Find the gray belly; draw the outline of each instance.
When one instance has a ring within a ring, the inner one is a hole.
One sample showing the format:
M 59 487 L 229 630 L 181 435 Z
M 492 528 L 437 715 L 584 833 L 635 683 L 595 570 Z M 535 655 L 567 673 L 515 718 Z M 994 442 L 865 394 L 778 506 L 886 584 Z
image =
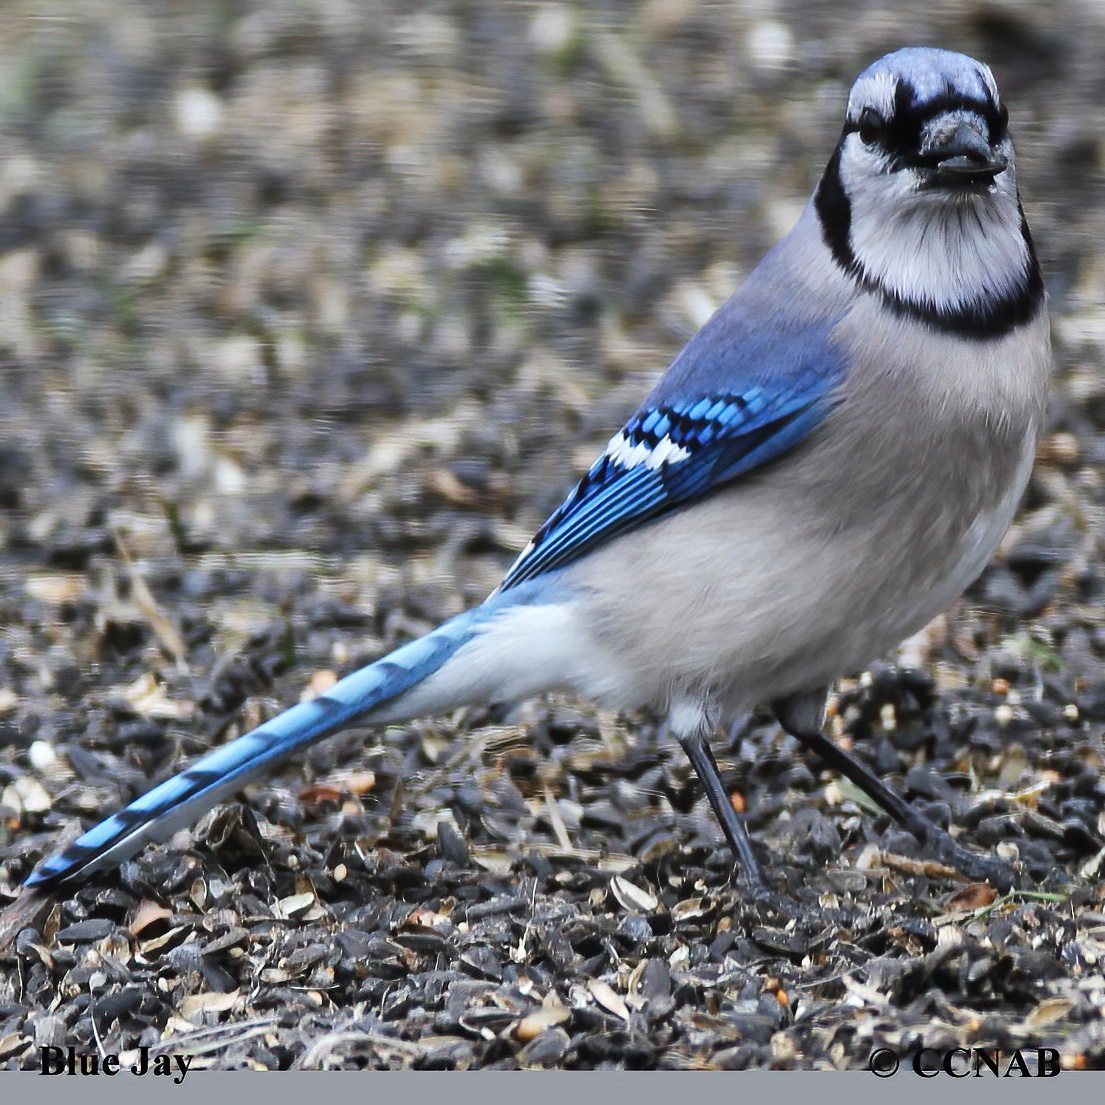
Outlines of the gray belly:
M 708 693 L 730 710 L 745 709 L 778 696 L 826 684 L 869 663 L 939 613 L 981 572 L 1009 523 L 1030 471 L 1035 439 L 1034 422 L 999 432 L 983 425 L 936 431 L 921 439 L 887 415 L 880 424 L 866 421 L 863 435 L 850 431 L 847 420 L 827 428 L 819 449 L 806 450 L 697 504 L 611 543 L 571 570 L 572 582 L 583 589 L 598 639 L 636 679 L 631 697 L 665 707 L 673 694 Z

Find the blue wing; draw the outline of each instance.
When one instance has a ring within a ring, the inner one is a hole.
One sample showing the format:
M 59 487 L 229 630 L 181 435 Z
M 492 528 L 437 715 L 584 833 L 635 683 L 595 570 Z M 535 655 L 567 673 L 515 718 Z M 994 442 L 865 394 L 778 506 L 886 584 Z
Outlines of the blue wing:
M 846 372 L 846 361 L 829 343 L 829 325 L 799 333 L 773 332 L 761 329 L 744 333 L 720 312 L 681 353 L 655 389 L 539 531 L 504 578 L 500 591 L 569 563 L 597 545 L 697 499 L 785 453 L 807 436 L 830 410 L 833 389 Z

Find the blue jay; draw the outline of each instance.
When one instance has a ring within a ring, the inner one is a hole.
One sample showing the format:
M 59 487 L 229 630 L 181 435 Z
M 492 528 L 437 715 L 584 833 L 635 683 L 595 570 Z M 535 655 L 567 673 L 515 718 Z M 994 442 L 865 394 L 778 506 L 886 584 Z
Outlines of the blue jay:
M 286 758 L 350 723 L 383 724 L 449 711 L 461 704 L 511 701 L 558 689 L 618 708 L 658 707 L 691 760 L 748 883 L 764 886 L 746 830 L 728 799 L 708 742 L 714 729 L 759 704 L 771 704 L 783 728 L 864 789 L 931 850 L 969 875 L 1009 886 L 1013 875 L 1004 863 L 961 847 L 820 732 L 832 680 L 869 663 L 941 612 L 980 574 L 1007 528 L 1030 474 L 1044 413 L 1051 358 L 1045 292 L 1016 186 L 1006 112 L 990 69 L 967 55 L 912 47 L 884 56 L 861 74 L 850 92 L 842 135 L 798 223 L 684 348 L 650 394 L 534 537 L 488 600 L 211 753 L 94 827 L 32 874 L 26 885 L 46 889 L 77 882 L 166 837 Z

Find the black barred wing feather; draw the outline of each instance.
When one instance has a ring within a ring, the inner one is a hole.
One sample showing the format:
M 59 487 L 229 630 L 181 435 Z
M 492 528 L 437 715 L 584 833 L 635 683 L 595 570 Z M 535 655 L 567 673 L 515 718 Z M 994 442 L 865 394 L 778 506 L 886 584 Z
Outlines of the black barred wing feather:
M 806 436 L 824 416 L 831 375 L 817 372 L 790 381 L 792 386 L 784 390 L 764 385 L 752 387 L 742 394 L 715 395 L 643 408 L 629 421 L 557 510 L 546 521 L 504 578 L 500 591 L 567 564 L 597 545 L 686 504 L 789 450 Z

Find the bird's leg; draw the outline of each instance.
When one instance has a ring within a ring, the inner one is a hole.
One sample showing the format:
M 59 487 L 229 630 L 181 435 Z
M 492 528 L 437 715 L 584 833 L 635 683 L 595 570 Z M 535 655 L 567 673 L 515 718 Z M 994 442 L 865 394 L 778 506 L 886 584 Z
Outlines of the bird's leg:
M 1016 883 L 1016 876 L 1011 867 L 995 857 L 972 852 L 959 844 L 946 832 L 916 810 L 898 794 L 888 788 L 863 764 L 838 746 L 821 731 L 828 692 L 828 688 L 792 695 L 773 702 L 772 707 L 782 727 L 836 770 L 858 786 L 940 859 L 970 878 L 988 880 L 1004 893 Z
M 767 890 L 767 884 L 759 864 L 753 852 L 751 842 L 743 822 L 734 809 L 722 781 L 717 763 L 709 743 L 711 727 L 705 710 L 698 710 L 696 722 L 686 727 L 672 723 L 672 729 L 690 761 L 704 788 L 707 797 L 739 865 L 742 880 L 756 890 Z

